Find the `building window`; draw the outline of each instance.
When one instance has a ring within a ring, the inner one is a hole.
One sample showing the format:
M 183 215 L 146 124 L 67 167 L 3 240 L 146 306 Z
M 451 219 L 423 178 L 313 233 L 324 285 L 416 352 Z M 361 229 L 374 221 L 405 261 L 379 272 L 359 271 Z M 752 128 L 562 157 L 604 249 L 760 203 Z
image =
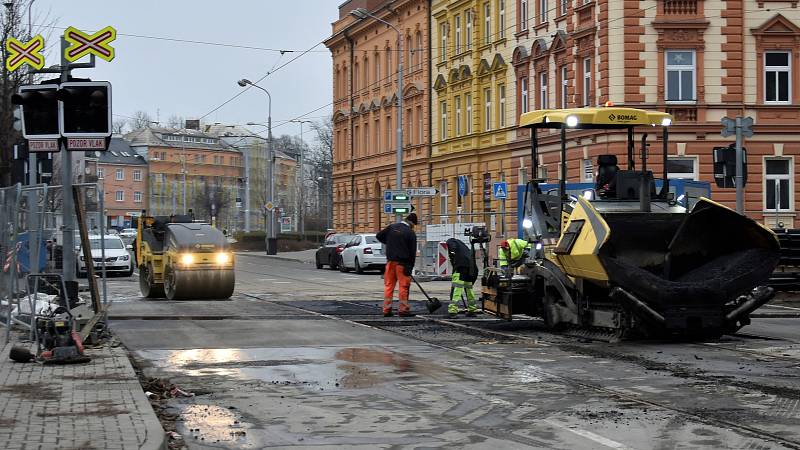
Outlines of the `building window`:
M 792 210 L 792 173 L 790 164 L 791 160 L 783 158 L 779 159 L 765 159 L 765 210 L 778 211 L 787 211 Z
M 499 0 L 499 27 L 498 34 L 500 39 L 505 38 L 505 0 Z
M 441 180 L 439 189 L 440 197 L 440 209 L 439 213 L 442 215 L 448 215 L 448 184 L 446 180 Z M 446 217 L 443 221 L 446 223 Z
M 115 192 L 115 200 L 119 202 L 125 201 L 124 200 L 124 191 L 119 190 Z
M 421 66 L 424 52 L 423 45 L 423 38 L 421 32 L 416 32 L 416 47 L 415 58 L 417 66 Z
M 446 102 L 442 102 L 440 107 L 441 111 L 441 140 L 447 140 L 447 106 Z
M 441 44 L 440 53 L 440 62 L 445 62 L 447 59 L 446 53 L 447 51 L 447 25 L 443 22 L 440 26 L 440 40 Z
M 466 110 L 466 121 L 467 119 L 466 127 L 466 134 L 472 134 L 473 130 L 473 125 L 474 121 L 473 117 L 472 100 L 471 94 L 466 94 L 465 98 Z
M 548 109 L 549 105 L 548 98 L 548 79 L 547 72 L 542 72 L 539 74 L 540 88 L 540 109 Z
M 124 170 L 122 169 L 116 169 L 115 178 L 115 180 L 124 180 Z
M 548 20 L 548 1 L 546 0 L 540 0 L 539 22 L 540 23 L 546 23 Z
M 456 15 L 454 19 L 455 25 L 455 54 L 459 54 L 461 51 L 462 38 L 461 33 L 461 15 Z
M 484 91 L 485 110 L 484 113 L 485 120 L 484 127 L 484 131 L 491 131 L 491 113 L 492 109 L 491 100 L 491 89 L 487 87 Z
M 387 150 L 392 150 L 393 148 L 393 141 L 392 137 L 394 132 L 392 126 L 392 118 L 391 116 L 387 116 L 386 123 L 387 121 L 386 136 L 386 146 Z
M 501 128 L 506 126 L 506 98 L 505 85 L 500 85 L 498 88 L 498 123 Z
M 137 169 L 136 169 L 134 170 L 133 171 L 133 181 L 142 181 L 142 174 L 141 170 Z
M 592 71 L 591 58 L 585 58 L 583 61 L 583 106 L 589 106 L 591 98 L 591 81 Z
M 135 192 L 134 193 L 134 202 L 137 203 L 141 203 L 142 201 L 142 192 L 137 191 Z
M 695 101 L 695 56 L 694 51 L 690 50 L 673 51 L 665 51 L 666 65 L 666 101 Z
M 520 31 L 524 31 L 528 29 L 528 4 L 527 0 L 521 0 L 520 7 Z
M 104 168 L 100 167 L 98 167 L 97 170 L 97 175 L 98 179 L 103 179 L 104 177 Z
M 455 110 L 456 117 L 455 115 L 456 129 L 456 137 L 460 137 L 462 133 L 462 112 L 461 97 L 456 95 L 455 100 L 455 104 L 456 112 Z
M 697 159 L 692 157 L 670 157 L 667 161 L 667 175 L 669 179 L 682 179 L 697 180 L 698 178 L 697 167 L 698 169 Z
M 385 81 L 387 82 L 391 81 L 391 78 L 393 74 L 392 61 L 392 50 L 388 46 L 385 50 L 385 59 L 386 63 L 385 74 Z
M 521 110 L 523 114 L 529 111 L 529 101 L 528 82 L 528 78 L 526 77 L 520 79 L 521 104 Z
M 376 87 L 379 83 L 380 78 L 381 80 L 381 74 L 380 53 L 375 51 L 374 56 L 374 76 Z
M 491 6 L 489 2 L 484 4 L 485 25 L 484 23 L 484 44 L 491 44 Z
M 569 0 L 558 0 L 559 2 L 559 15 L 563 15 L 567 14 L 568 4 L 569 4 Z
M 582 159 L 582 182 L 586 183 L 587 182 L 594 182 L 593 164 L 591 159 Z
M 416 107 L 417 112 L 418 130 L 418 144 L 424 144 L 424 122 L 423 111 L 421 105 Z
M 465 14 L 465 18 L 466 40 L 466 49 L 471 51 L 472 45 L 472 28 L 473 16 L 471 11 L 467 11 Z
M 791 53 L 783 51 L 781 52 L 766 52 L 764 55 L 764 74 L 765 96 L 765 103 L 780 104 L 786 104 L 790 103 L 791 93 Z
M 560 103 L 559 108 L 567 108 L 568 102 L 568 69 L 566 65 L 565 65 L 560 68 Z

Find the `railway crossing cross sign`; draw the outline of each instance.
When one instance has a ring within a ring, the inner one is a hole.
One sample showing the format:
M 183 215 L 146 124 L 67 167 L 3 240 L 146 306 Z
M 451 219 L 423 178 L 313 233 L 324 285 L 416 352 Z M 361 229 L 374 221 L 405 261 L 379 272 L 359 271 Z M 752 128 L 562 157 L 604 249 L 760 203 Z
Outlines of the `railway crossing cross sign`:
M 108 26 L 92 34 L 85 33 L 71 26 L 65 30 L 64 39 L 70 44 L 64 51 L 64 56 L 67 61 L 73 62 L 89 54 L 97 56 L 107 61 L 113 60 L 115 56 L 115 49 L 109 45 L 116 37 L 116 31 L 112 26 Z
M 42 69 L 45 63 L 45 59 L 41 52 L 44 48 L 44 40 L 41 35 L 37 35 L 24 44 L 18 40 L 12 37 L 7 38 L 5 46 L 8 53 L 6 60 L 6 67 L 11 73 L 24 64 L 27 64 L 37 70 Z

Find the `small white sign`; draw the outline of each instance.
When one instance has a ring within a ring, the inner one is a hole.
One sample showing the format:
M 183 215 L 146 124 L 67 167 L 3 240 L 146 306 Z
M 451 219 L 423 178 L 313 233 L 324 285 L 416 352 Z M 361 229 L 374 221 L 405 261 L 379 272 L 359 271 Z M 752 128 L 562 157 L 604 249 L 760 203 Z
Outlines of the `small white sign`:
M 435 188 L 431 187 L 426 187 L 422 188 L 410 188 L 406 190 L 408 196 L 413 197 L 430 197 L 435 196 L 437 192 Z
M 106 150 L 105 142 L 105 138 L 69 138 L 67 141 L 67 145 L 68 149 L 73 150 Z
M 42 139 L 40 140 L 29 140 L 28 142 L 29 152 L 55 152 L 59 151 L 58 140 L 54 139 Z

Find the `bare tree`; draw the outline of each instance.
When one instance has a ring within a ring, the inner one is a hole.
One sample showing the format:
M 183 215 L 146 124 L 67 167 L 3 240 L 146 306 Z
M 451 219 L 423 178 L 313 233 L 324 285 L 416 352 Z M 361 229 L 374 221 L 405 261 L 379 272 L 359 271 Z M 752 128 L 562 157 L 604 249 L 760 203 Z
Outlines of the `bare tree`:
M 112 133 L 115 134 L 124 134 L 126 130 L 128 123 L 127 121 L 123 120 L 114 120 L 112 124 Z
M 211 218 L 212 214 L 218 217 L 221 217 L 227 214 L 227 210 L 230 208 L 232 201 L 231 195 L 221 186 L 215 183 L 211 183 L 205 182 L 202 189 L 196 196 L 195 203 L 199 210 L 194 212 L 198 218 Z
M 333 137 L 333 127 L 332 118 L 329 117 L 319 122 L 312 123 L 312 129 L 316 134 L 316 144 L 310 150 L 306 159 L 310 169 L 307 174 L 307 180 L 314 184 L 317 189 L 315 214 L 317 218 L 316 223 L 321 224 L 329 223 L 330 214 L 333 202 L 332 195 Z M 324 225 L 318 228 L 325 229 Z
M 144 111 L 139 110 L 135 112 L 133 116 L 128 123 L 129 127 L 133 130 L 137 130 L 148 126 L 154 122 L 150 114 Z
M 176 114 L 173 114 L 168 118 L 166 123 L 168 127 L 177 129 L 185 127 L 184 126 L 184 118 Z

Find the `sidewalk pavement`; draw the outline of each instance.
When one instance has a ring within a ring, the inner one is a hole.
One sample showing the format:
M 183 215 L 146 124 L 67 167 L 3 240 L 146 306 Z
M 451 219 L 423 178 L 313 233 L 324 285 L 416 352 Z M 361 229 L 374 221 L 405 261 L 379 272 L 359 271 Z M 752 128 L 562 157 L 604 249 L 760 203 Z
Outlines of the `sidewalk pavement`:
M 7 449 L 161 449 L 166 448 L 164 431 L 141 387 L 124 349 L 107 346 L 85 350 L 93 360 L 85 364 L 63 365 L 45 365 L 38 363 L 15 363 L 8 358 L 11 345 L 7 343 L 0 354 L 0 448 Z

